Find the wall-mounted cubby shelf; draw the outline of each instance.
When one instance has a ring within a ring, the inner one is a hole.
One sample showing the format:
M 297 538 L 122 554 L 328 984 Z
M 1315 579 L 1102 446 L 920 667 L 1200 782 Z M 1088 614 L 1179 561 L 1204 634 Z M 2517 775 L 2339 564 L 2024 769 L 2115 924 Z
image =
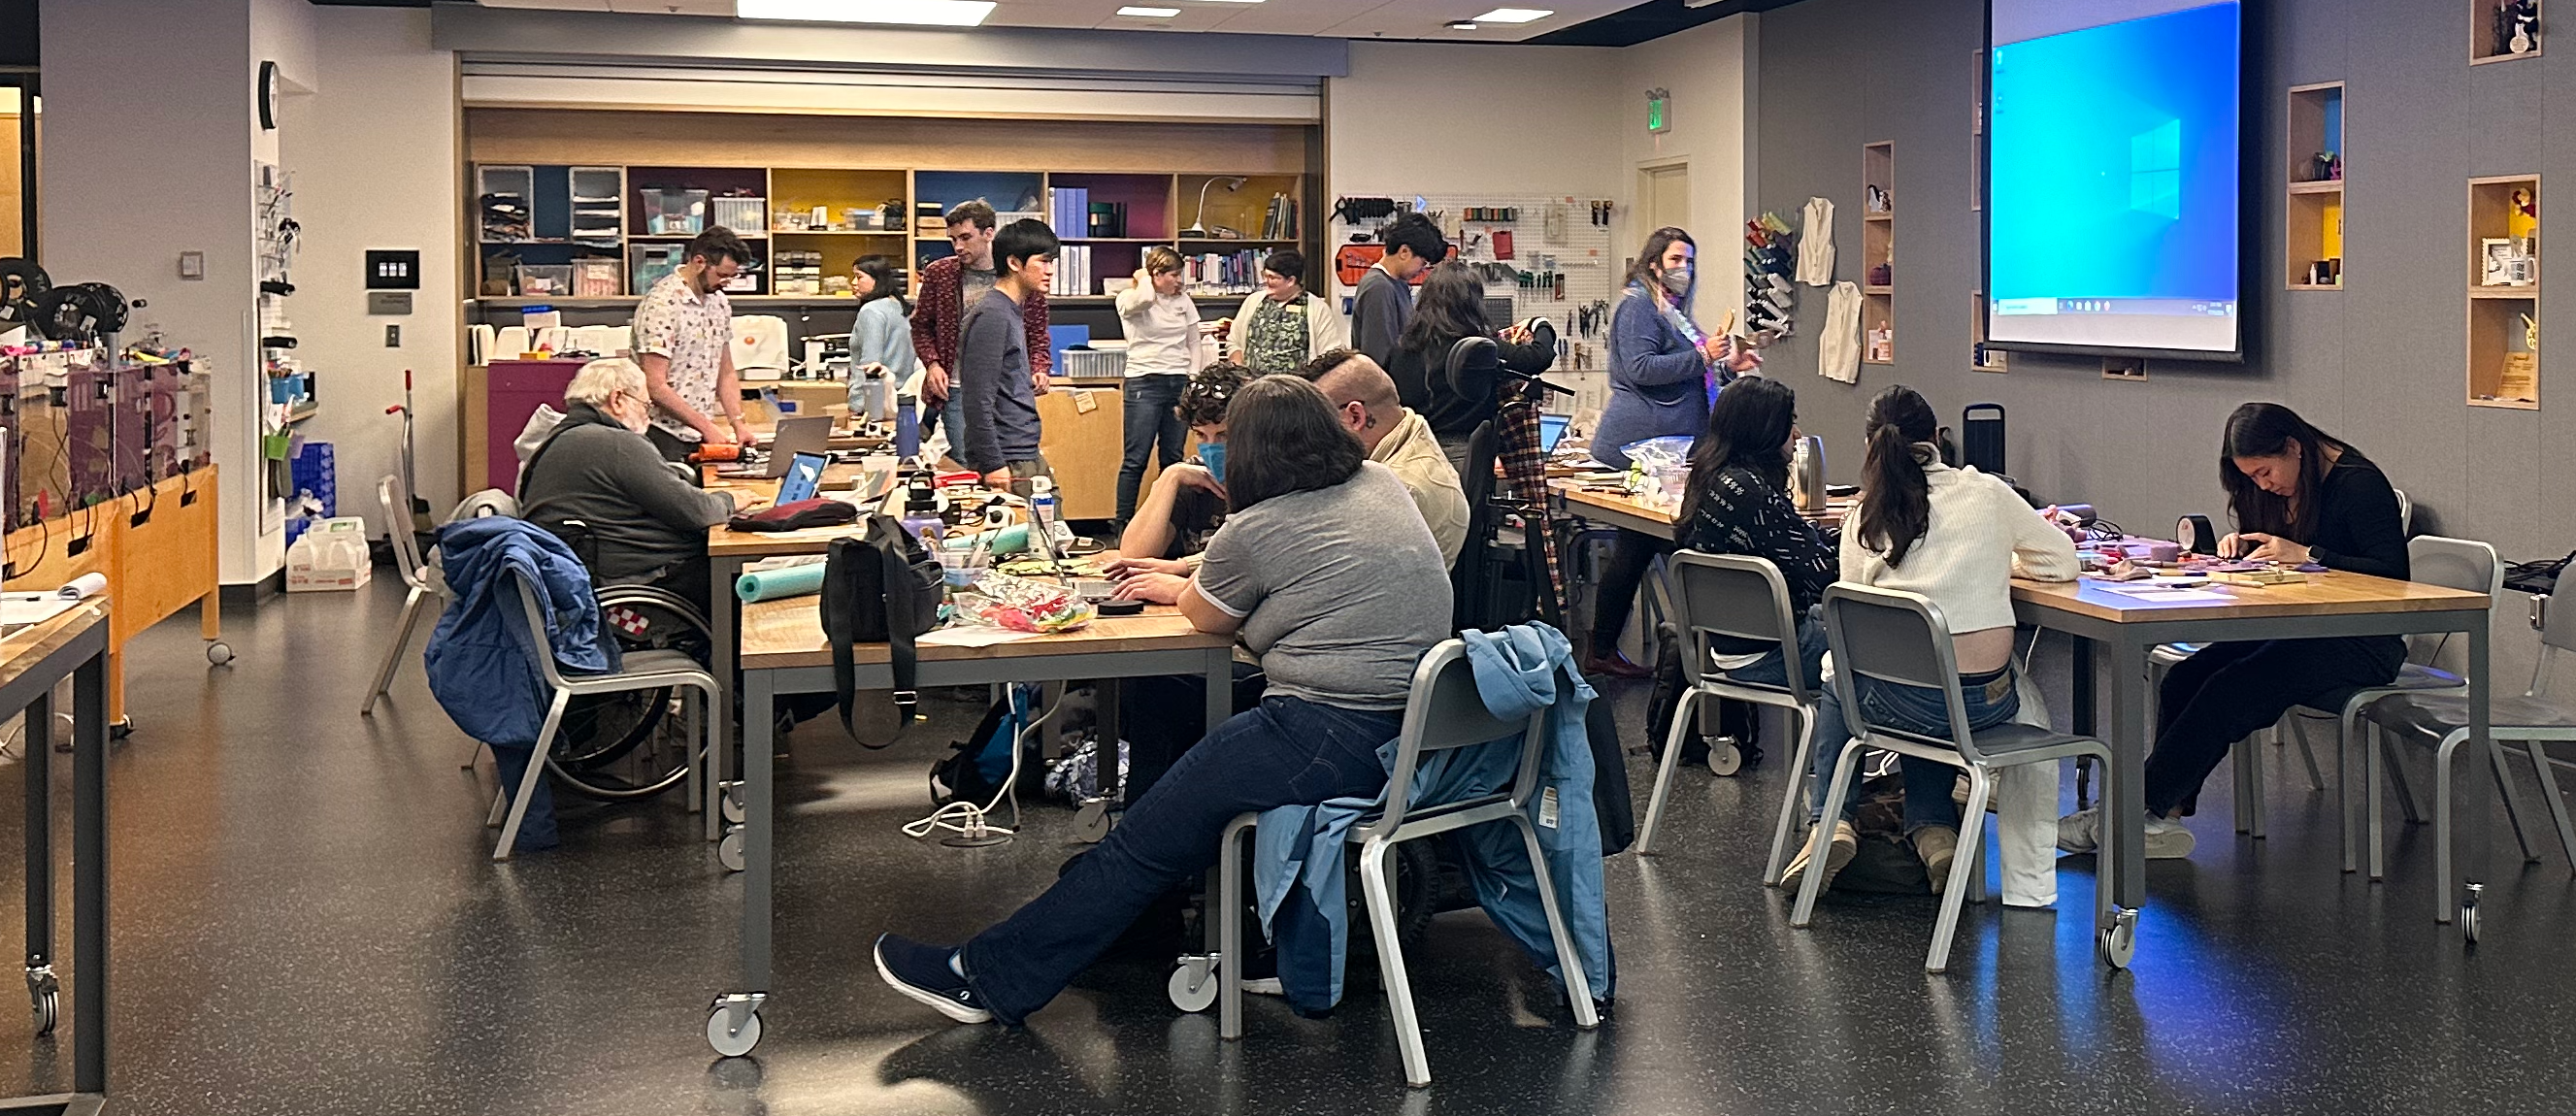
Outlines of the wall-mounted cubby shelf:
M 1894 363 L 1893 316 L 1893 247 L 1895 187 L 1892 140 L 1863 145 L 1862 294 L 1862 357 L 1865 364 L 1890 365 Z
M 2288 92 L 2284 280 L 2289 291 L 2343 289 L 2344 173 L 2344 83 L 2336 82 L 2291 87 Z
M 2541 53 L 2542 0 L 2468 0 L 2470 21 L 2469 38 L 2469 63 L 2475 65 L 2538 57 Z
M 2473 406 L 2537 410 L 2540 400 L 2540 253 L 2541 180 L 2537 174 L 2473 178 L 2468 181 L 2468 223 L 2465 248 L 2467 289 L 2466 326 L 2467 402 Z
M 798 167 L 652 166 L 592 167 L 485 164 L 476 166 L 477 290 L 483 299 L 633 298 L 676 266 L 685 243 L 724 216 L 768 266 L 743 273 L 736 296 L 848 297 L 823 285 L 824 277 L 847 276 L 854 261 L 869 255 L 892 256 L 902 268 L 915 268 L 954 251 L 934 220 L 955 204 L 982 198 L 1004 214 L 1037 214 L 1067 243 L 1089 249 L 1092 290 L 1062 299 L 1104 298 L 1098 282 L 1129 276 L 1151 246 L 1173 247 L 1216 286 L 1239 294 L 1257 280 L 1258 256 L 1276 248 L 1303 246 L 1310 185 L 1307 175 Z M 1083 213 L 1056 212 L 1078 203 Z

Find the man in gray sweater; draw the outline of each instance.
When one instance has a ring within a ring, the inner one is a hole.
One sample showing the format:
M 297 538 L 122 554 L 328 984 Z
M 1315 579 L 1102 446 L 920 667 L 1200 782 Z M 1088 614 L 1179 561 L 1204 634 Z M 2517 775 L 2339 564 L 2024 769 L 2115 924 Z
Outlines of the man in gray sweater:
M 706 529 L 725 520 L 734 512 L 731 494 L 701 491 L 673 470 L 641 432 L 649 425 L 651 402 L 642 370 L 632 361 L 610 357 L 585 364 L 566 390 L 567 416 L 530 456 L 518 487 L 524 518 L 562 537 L 567 522 L 582 521 L 592 544 L 583 555 L 596 583 L 651 583 L 670 590 L 706 608 L 711 604 Z

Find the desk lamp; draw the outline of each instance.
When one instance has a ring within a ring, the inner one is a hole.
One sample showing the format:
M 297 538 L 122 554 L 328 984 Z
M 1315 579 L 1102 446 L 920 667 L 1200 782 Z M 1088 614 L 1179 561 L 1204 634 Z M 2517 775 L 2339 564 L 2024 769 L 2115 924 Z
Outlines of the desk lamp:
M 1229 192 L 1239 191 L 1249 180 L 1244 177 L 1234 176 L 1210 177 L 1203 183 L 1193 223 L 1180 231 L 1180 236 L 1187 238 L 1193 237 L 1204 238 L 1211 236 L 1209 229 L 1204 227 L 1204 209 L 1208 188 L 1220 182 L 1225 183 Z

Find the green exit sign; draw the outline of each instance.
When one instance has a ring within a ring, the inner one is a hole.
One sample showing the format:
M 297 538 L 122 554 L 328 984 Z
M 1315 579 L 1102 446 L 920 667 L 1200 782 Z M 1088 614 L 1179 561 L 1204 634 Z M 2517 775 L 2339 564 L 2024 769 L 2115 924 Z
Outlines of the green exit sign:
M 1648 91 L 1647 104 L 1647 125 L 1650 133 L 1664 133 L 1670 130 L 1669 97 L 1664 90 L 1658 89 Z

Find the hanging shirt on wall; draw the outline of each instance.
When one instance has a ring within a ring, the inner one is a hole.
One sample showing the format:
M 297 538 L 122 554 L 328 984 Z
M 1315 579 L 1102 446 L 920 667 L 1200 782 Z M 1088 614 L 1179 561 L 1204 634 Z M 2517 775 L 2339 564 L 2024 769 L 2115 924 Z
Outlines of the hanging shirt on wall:
M 1825 324 L 1819 340 L 1820 375 L 1844 383 L 1856 383 L 1859 371 L 1862 299 L 1858 286 L 1849 282 L 1840 282 L 1833 285 L 1829 295 Z
M 1833 237 L 1834 205 L 1824 197 L 1811 197 L 1803 206 L 1802 227 L 1798 242 L 1797 280 L 1811 286 L 1825 286 L 1832 283 L 1835 260 Z

